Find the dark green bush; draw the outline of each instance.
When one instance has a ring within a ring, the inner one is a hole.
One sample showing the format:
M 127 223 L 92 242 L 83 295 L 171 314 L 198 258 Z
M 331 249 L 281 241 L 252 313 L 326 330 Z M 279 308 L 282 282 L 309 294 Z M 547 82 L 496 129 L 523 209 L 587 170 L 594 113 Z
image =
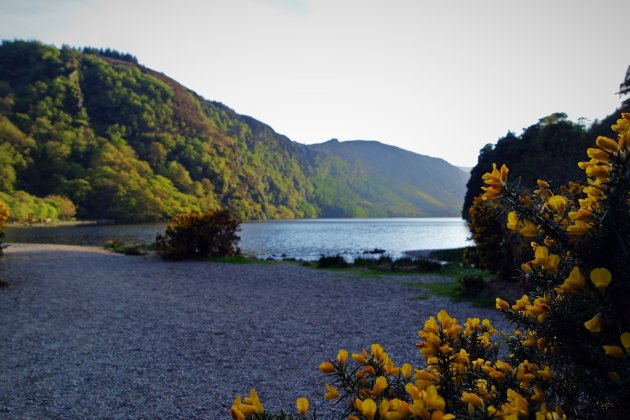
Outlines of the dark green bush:
M 237 245 L 240 238 L 237 234 L 241 222 L 237 219 L 227 210 L 207 211 L 203 213 L 196 211 L 181 214 L 175 217 L 167 226 L 165 234 L 156 236 L 156 251 L 165 259 L 179 260 L 202 257 L 219 257 L 237 255 L 241 252 Z
M 417 271 L 424 272 L 431 272 L 438 271 L 442 268 L 442 264 L 438 261 L 430 258 L 417 258 L 413 260 Z
M 322 255 L 317 263 L 317 268 L 345 268 L 349 266 L 347 262 L 341 255 L 327 256 Z
M 463 289 L 463 293 L 467 295 L 478 295 L 485 287 L 485 283 L 483 277 L 479 275 L 465 275 L 463 278 L 459 279 L 459 283 L 461 284 Z

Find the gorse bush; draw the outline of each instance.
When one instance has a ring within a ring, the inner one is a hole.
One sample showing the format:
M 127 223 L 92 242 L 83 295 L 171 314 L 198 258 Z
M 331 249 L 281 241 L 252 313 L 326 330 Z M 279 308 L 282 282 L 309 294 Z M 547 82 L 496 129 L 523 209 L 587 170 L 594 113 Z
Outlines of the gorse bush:
M 237 255 L 240 251 L 237 245 L 240 238 L 237 234 L 239 229 L 240 221 L 231 215 L 227 209 L 217 211 L 207 211 L 203 213 L 195 211 L 178 215 L 168 224 L 164 235 L 157 235 L 156 240 L 156 250 L 163 258 L 177 260 L 202 257 L 217 257 Z
M 482 269 L 488 270 L 507 280 L 516 276 L 515 262 L 520 260 L 528 250 L 523 238 L 509 230 L 503 221 L 506 208 L 500 202 L 484 200 L 480 197 L 475 197 L 469 211 L 469 215 L 467 223 L 471 233 L 471 238 L 475 243 L 475 247 L 467 248 L 464 254 L 464 259 L 466 263 Z
M 484 175 L 484 200 L 499 200 L 506 209 L 506 227 L 530 241 L 529 255 L 518 268 L 528 280 L 532 292 L 511 304 L 497 297 L 495 306 L 517 327 L 510 333 L 501 333 L 509 351 L 499 359 L 499 344 L 492 339 L 498 333 L 489 321 L 469 317 L 463 325 L 443 310 L 427 320 L 419 334 L 418 346 L 426 365 L 421 370 L 409 364 L 396 365 L 379 344 L 348 356 L 348 351 L 340 350 L 337 356 L 320 364 L 319 369 L 331 379 L 323 398 L 341 402 L 349 419 L 497 419 L 626 418 L 630 406 L 630 114 L 624 114 L 613 128 L 618 134 L 617 140 L 600 136 L 587 153 L 590 160 L 578 163 L 586 175 L 584 183 L 555 187 L 540 179 L 532 192 L 508 182 L 508 169 L 505 165 Z M 253 390 L 249 398 L 236 399 L 230 411 L 234 419 L 283 418 L 265 411 Z M 296 404 L 300 415 L 307 416 L 308 404 Z
M 9 218 L 10 214 L 8 210 L 4 205 L 4 204 L 0 202 L 0 254 L 1 256 L 3 252 L 2 241 L 4 237 L 4 231 Z

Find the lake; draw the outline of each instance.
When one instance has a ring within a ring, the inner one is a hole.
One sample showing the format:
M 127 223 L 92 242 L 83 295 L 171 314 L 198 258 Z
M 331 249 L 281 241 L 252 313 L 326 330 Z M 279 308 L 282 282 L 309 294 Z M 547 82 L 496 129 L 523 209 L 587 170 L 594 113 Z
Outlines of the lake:
M 393 218 L 391 219 L 322 219 L 255 221 L 243 223 L 241 227 L 239 246 L 245 254 L 261 258 L 274 257 L 289 257 L 307 260 L 316 260 L 323 254 L 329 255 L 340 254 L 351 258 L 376 248 L 384 250 L 391 256 L 400 256 L 404 251 L 455 248 L 471 245 L 467 239 L 470 233 L 464 220 L 456 218 Z M 128 243 L 135 242 L 152 243 L 157 233 L 164 233 L 165 224 L 104 225 L 86 225 L 51 227 L 7 228 L 5 242 L 35 242 L 86 245 L 101 245 L 111 239 L 118 239 Z

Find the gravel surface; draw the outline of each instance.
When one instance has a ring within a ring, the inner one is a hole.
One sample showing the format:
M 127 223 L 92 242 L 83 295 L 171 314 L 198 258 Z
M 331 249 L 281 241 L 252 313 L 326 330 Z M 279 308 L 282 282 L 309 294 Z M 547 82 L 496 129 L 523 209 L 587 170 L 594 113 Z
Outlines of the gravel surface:
M 307 395 L 321 416 L 333 405 L 323 400 L 326 378 L 316 370 L 320 362 L 336 355 L 339 348 L 355 351 L 378 341 L 397 363 L 423 364 L 415 346 L 418 331 L 426 318 L 445 308 L 462 322 L 469 316 L 489 317 L 498 328 L 506 328 L 499 312 L 451 303 L 444 298 L 414 299 L 419 292 L 400 283 L 411 278 L 362 279 L 350 274 L 315 270 L 288 263 L 243 265 L 202 262 L 164 262 L 155 257 L 133 257 L 114 254 L 99 248 L 56 245 L 12 244 L 0 260 L 0 277 L 7 279 L 12 286 L 0 290 L 0 418 L 229 418 L 229 408 L 235 396 L 247 394 L 255 386 L 266 408 L 276 410 L 283 407 L 294 413 L 295 398 Z M 418 277 L 418 281 L 440 281 L 440 278 Z

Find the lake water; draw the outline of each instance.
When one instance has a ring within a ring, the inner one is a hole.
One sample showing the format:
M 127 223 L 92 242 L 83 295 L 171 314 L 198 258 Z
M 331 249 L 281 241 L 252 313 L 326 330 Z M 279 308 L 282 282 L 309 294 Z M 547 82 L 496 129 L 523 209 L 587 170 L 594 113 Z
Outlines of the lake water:
M 376 248 L 384 250 L 391 256 L 400 256 L 404 251 L 426 249 L 442 249 L 462 247 L 470 244 L 467 239 L 470 234 L 464 220 L 456 218 L 396 218 L 392 219 L 330 219 L 255 221 L 243 223 L 240 232 L 241 240 L 239 245 L 243 252 L 260 258 L 275 257 L 290 257 L 307 260 L 316 260 L 323 254 L 329 255 L 340 254 L 351 258 Z M 53 227 L 7 228 L 6 242 L 36 242 L 87 245 L 101 245 L 111 239 L 118 239 L 128 243 L 133 242 L 149 243 L 154 241 L 156 234 L 165 232 L 165 224 L 137 224 L 133 225 L 86 225 Z

